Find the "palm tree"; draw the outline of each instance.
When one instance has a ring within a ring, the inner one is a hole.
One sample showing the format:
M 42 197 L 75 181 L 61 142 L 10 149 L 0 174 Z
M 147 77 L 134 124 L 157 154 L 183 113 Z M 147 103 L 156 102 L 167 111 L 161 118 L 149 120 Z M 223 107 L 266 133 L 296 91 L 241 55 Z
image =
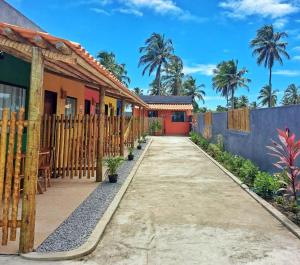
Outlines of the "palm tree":
M 229 110 L 227 109 L 229 108 L 219 105 L 216 107 L 216 111 L 219 112 L 226 112 Z
M 256 109 L 258 106 L 257 102 L 255 101 L 254 101 L 250 103 L 250 108 L 252 109 Z
M 133 90 L 135 94 L 137 94 L 139 96 L 143 95 L 143 90 L 138 87 L 135 87 Z
M 204 101 L 205 91 L 200 89 L 205 87 L 204 83 L 198 86 L 197 87 L 196 80 L 196 79 L 191 76 L 188 76 L 186 80 L 184 81 L 183 86 L 184 90 L 184 94 L 188 96 L 191 96 L 193 101 L 193 106 L 195 111 L 199 109 L 199 108 L 198 104 L 196 100 L 201 100 L 204 104 Z
M 243 87 L 248 89 L 248 85 L 247 84 L 252 81 L 244 76 L 248 71 L 246 68 L 238 69 L 238 61 L 233 60 L 229 60 L 231 61 L 223 62 L 218 65 L 217 69 L 214 72 L 213 82 L 213 86 L 218 90 L 216 91 L 221 91 L 222 95 L 226 95 L 227 97 L 227 103 L 228 101 L 228 96 L 230 93 L 231 99 L 231 107 L 234 108 L 235 106 L 234 102 L 235 94 L 235 93 L 239 87 Z
M 114 53 L 113 52 L 101 51 L 96 56 L 99 62 L 108 70 L 113 74 L 115 75 L 117 79 L 118 79 L 124 84 L 125 84 L 127 87 L 130 82 L 130 77 L 129 79 L 125 64 L 120 64 L 116 61 L 116 57 Z
M 276 105 L 277 101 L 277 94 L 278 90 L 272 90 L 272 87 L 268 85 L 265 85 L 260 91 L 259 93 L 258 100 L 260 100 L 260 104 L 263 106 L 273 107 Z
M 239 87 L 243 87 L 247 89 L 249 89 L 248 85 L 247 84 L 251 82 L 251 80 L 247 78 L 244 77 L 244 76 L 248 71 L 246 68 L 238 69 L 238 61 L 231 60 L 227 62 L 228 66 L 228 86 L 229 90 L 231 93 L 232 108 L 234 108 L 234 97 L 235 93 Z
M 300 102 L 300 96 L 299 87 L 298 87 L 294 84 L 290 84 L 287 88 L 284 93 L 284 96 L 282 100 L 282 104 L 285 105 L 299 104 Z
M 160 88 L 158 88 L 157 84 L 154 79 L 149 85 L 151 87 L 149 91 L 149 95 L 167 95 L 166 87 L 162 84 Z
M 272 89 L 272 69 L 276 60 L 282 65 L 283 64 L 282 55 L 288 59 L 290 58 L 289 54 L 285 51 L 288 44 L 287 42 L 283 42 L 282 39 L 288 36 L 286 32 L 274 32 L 273 25 L 266 25 L 261 28 L 257 30 L 257 35 L 250 43 L 251 48 L 253 48 L 253 55 L 257 57 L 257 65 L 264 65 L 264 67 L 269 69 L 269 85 Z
M 182 93 L 182 85 L 184 76 L 183 69 L 183 64 L 182 60 L 178 57 L 174 55 L 170 61 L 170 64 L 166 67 L 165 71 L 166 75 L 162 77 L 162 85 L 167 88 L 168 88 L 168 93 L 172 95 L 181 95 Z
M 228 66 L 227 62 L 223 61 L 217 65 L 217 68 L 213 70 L 213 74 L 212 83 L 214 89 L 224 97 L 226 98 L 226 102 L 227 102 L 226 106 L 228 107 L 229 103 L 229 96 L 228 77 Z
M 249 104 L 249 100 L 247 96 L 242 95 L 242 97 L 241 95 L 238 99 L 238 107 L 240 108 L 244 108 L 248 106 Z
M 160 96 L 161 92 L 161 74 L 163 69 L 169 62 L 173 56 L 174 49 L 171 39 L 165 39 L 165 36 L 157 33 L 153 33 L 145 42 L 145 46 L 140 48 L 140 53 L 144 54 L 142 55 L 139 61 L 139 67 L 145 64 L 142 74 L 144 75 L 148 70 L 149 76 L 156 70 L 156 74 L 154 82 L 157 89 L 157 92 Z

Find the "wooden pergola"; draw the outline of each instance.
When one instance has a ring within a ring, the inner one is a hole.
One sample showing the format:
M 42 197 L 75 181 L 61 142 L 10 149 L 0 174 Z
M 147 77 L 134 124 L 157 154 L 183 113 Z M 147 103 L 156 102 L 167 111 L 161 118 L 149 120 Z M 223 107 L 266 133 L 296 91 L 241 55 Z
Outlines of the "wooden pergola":
M 98 156 L 96 169 L 96 181 L 102 181 L 103 174 L 102 169 L 104 129 L 104 120 L 105 110 L 104 99 L 105 95 L 121 100 L 120 125 L 120 153 L 124 156 L 124 124 L 125 120 L 124 116 L 125 102 L 139 107 L 141 115 L 148 107 L 147 104 L 140 99 L 136 94 L 132 92 L 126 87 L 112 74 L 100 64 L 83 48 L 79 44 L 44 33 L 30 30 L 4 23 L 0 23 L 0 50 L 12 55 L 27 62 L 31 63 L 31 70 L 29 94 L 28 114 L 26 156 L 25 161 L 25 174 L 22 207 L 22 217 L 18 225 L 21 229 L 20 238 L 20 252 L 26 253 L 33 250 L 35 219 L 35 204 L 36 188 L 38 169 L 38 159 L 41 117 L 43 110 L 43 81 L 44 71 L 59 74 L 84 83 L 91 87 L 99 90 L 100 117 L 99 119 Z M 1 203 L 5 183 L 4 170 L 0 170 L 0 201 Z M 142 122 L 139 123 L 139 137 L 142 129 Z M 1 153 L 2 157 L 6 154 Z

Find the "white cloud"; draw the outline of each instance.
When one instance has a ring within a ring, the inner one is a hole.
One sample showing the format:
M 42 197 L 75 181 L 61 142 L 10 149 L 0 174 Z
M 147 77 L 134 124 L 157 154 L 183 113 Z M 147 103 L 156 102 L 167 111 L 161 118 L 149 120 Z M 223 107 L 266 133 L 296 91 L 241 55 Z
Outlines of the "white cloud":
M 280 18 L 293 13 L 298 12 L 299 8 L 295 1 L 275 0 L 225 0 L 220 3 L 219 6 L 225 9 L 228 16 L 241 19 L 249 16 L 258 15 L 263 17 Z
M 144 16 L 142 15 L 144 14 L 140 11 L 136 9 L 128 8 L 118 8 L 120 9 L 116 9 L 113 11 L 119 12 L 125 14 L 134 15 L 138 17 Z
M 128 6 L 130 6 L 138 8 L 146 8 L 154 10 L 157 13 L 163 14 L 170 13 L 178 13 L 182 12 L 182 9 L 177 6 L 172 0 L 118 0 Z
M 91 8 L 89 9 L 99 14 L 103 14 L 109 16 L 110 14 L 110 13 L 103 9 L 97 8 Z
M 97 5 L 102 7 L 111 5 L 115 3 L 119 5 L 119 7 L 117 7 L 110 12 L 100 9 L 108 13 L 116 12 L 120 12 L 120 13 L 138 16 L 140 17 L 144 15 L 144 10 L 149 10 L 157 14 L 162 15 L 169 15 L 174 17 L 182 21 L 188 21 L 203 22 L 207 20 L 207 18 L 203 18 L 195 16 L 189 11 L 183 9 L 177 5 L 175 1 L 171 0 L 81 0 L 77 2 L 76 1 L 76 5 L 93 5 L 97 7 Z M 96 7 L 90 10 L 96 11 Z
M 278 70 L 273 72 L 274 75 L 287 76 L 289 77 L 300 76 L 300 71 L 296 70 Z
M 184 66 L 183 70 L 184 74 L 196 74 L 196 73 L 208 76 L 212 76 L 213 75 L 213 71 L 216 67 L 216 65 L 212 64 L 196 64 L 192 66 Z
M 288 23 L 288 19 L 284 18 L 278 18 L 280 19 L 276 19 L 273 23 L 274 27 L 277 29 L 283 29 L 286 25 Z
M 300 60 L 300 55 L 296 55 L 298 56 L 295 56 L 291 59 L 294 60 L 298 60 L 296 61 Z
M 300 46 L 297 46 L 293 48 L 293 50 L 300 51 Z

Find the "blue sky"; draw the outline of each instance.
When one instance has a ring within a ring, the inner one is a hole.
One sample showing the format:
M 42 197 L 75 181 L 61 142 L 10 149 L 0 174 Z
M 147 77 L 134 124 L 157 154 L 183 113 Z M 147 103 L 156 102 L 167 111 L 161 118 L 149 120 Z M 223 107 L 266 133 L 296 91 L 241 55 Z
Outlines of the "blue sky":
M 144 41 L 153 32 L 163 33 L 167 37 L 172 39 L 175 47 L 175 53 L 183 59 L 186 73 L 194 76 L 199 84 L 204 83 L 207 96 L 203 105 L 213 109 L 216 105 L 225 104 L 225 100 L 219 97 L 213 90 L 211 85 L 212 71 L 216 64 L 223 60 L 238 59 L 240 67 L 246 67 L 249 71 L 248 77 L 252 80 L 249 92 L 244 89 L 239 89 L 238 95 L 247 95 L 251 101 L 256 100 L 259 90 L 268 80 L 268 71 L 263 67 L 258 67 L 249 47 L 249 42 L 255 35 L 257 29 L 265 24 L 273 23 L 277 30 L 288 32 L 288 51 L 292 59 L 285 62 L 283 66 L 276 64 L 274 70 L 273 87 L 280 90 L 278 97 L 281 98 L 284 90 L 288 84 L 293 83 L 300 85 L 300 0 L 223 0 L 219 1 L 213 0 L 208 1 L 182 0 L 55 0 L 49 1 L 27 0 L 11 0 L 7 1 L 51 34 L 81 43 L 93 56 L 100 50 L 114 51 L 119 62 L 126 63 L 131 80 L 130 87 L 140 87 L 146 92 L 153 77 L 141 76 L 142 69 L 137 67 L 140 54 L 137 50 L 143 45 Z

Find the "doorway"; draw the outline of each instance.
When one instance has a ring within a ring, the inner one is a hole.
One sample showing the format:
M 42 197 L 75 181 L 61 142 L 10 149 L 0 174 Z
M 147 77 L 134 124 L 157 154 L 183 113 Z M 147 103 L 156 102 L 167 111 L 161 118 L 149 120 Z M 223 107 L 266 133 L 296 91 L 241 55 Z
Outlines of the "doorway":
M 84 114 L 86 115 L 90 115 L 91 103 L 91 101 L 89 100 L 85 100 L 85 109 Z
M 44 114 L 51 115 L 56 114 L 57 108 L 57 93 L 50 91 L 45 90 L 44 99 Z

